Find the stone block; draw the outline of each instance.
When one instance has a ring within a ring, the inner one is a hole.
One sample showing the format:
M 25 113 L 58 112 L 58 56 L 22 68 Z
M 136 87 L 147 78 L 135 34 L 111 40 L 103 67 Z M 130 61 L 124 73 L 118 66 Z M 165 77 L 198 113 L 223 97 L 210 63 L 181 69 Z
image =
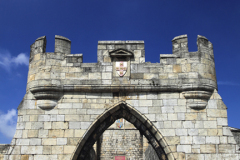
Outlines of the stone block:
M 205 121 L 195 121 L 195 128 L 204 128 L 204 123 L 203 122 Z
M 149 100 L 150 99 L 157 99 L 158 98 L 158 94 L 157 93 L 153 93 L 151 92 L 146 94 L 147 97 L 145 97 Z
M 77 122 L 75 121 L 73 122 L 69 122 L 69 129 L 80 129 L 81 127 L 81 122 Z
M 179 136 L 187 136 L 188 134 L 187 129 L 176 129 L 176 135 Z
M 32 155 L 21 155 L 21 160 L 33 160 L 34 158 L 34 156 Z
M 155 114 L 145 114 L 145 115 L 149 120 L 153 122 L 156 121 Z
M 159 114 L 161 115 L 157 114 L 156 116 L 156 120 L 159 121 L 163 121 L 167 120 L 167 114 Z
M 48 137 L 51 138 L 64 137 L 64 130 L 60 129 L 52 129 L 48 131 L 49 133 Z
M 74 137 L 82 137 L 86 131 L 87 130 L 80 129 L 76 129 L 74 132 Z
M 205 136 L 193 136 L 193 144 L 205 144 L 206 143 L 206 139 Z
M 194 136 L 198 135 L 199 131 L 198 133 L 198 129 L 188 129 L 188 135 L 193 136 Z
M 21 130 L 16 130 L 14 137 L 15 138 L 22 138 L 22 135 L 23 131 Z
M 228 138 L 227 142 L 228 140 L 228 144 L 236 144 L 236 141 L 234 137 L 228 137 L 227 140 Z
M 38 130 L 28 130 L 28 134 L 27 132 L 28 137 L 33 138 L 37 138 L 38 136 Z
M 181 67 L 181 65 L 173 65 L 173 72 L 179 73 L 182 72 Z
M 229 127 L 223 127 L 223 135 L 228 136 L 233 136 L 231 131 L 230 131 Z
M 228 122 L 227 118 L 217 118 L 217 125 L 227 126 L 228 124 Z
M 76 147 L 74 146 L 64 146 L 64 154 L 72 154 L 74 151 Z
M 219 144 L 219 137 L 215 136 L 207 136 L 206 139 L 206 144 Z
M 161 107 L 162 113 L 174 113 L 174 107 L 172 106 L 169 106 L 165 107 Z
M 166 140 L 169 145 L 175 145 L 180 143 L 180 138 L 178 136 L 175 136 L 171 137 L 166 137 Z
M 160 129 L 160 134 L 161 132 L 163 136 L 175 136 L 176 134 L 175 133 L 175 129 Z
M 177 113 L 178 119 L 179 120 L 185 120 L 185 113 Z M 175 107 L 174 106 L 174 108 L 175 108 Z M 176 112 L 176 111 L 175 110 L 175 112 Z
M 67 140 L 67 144 L 70 145 L 77 145 L 79 142 L 80 138 L 68 138 Z
M 52 146 L 52 154 L 63 154 L 63 146 Z
M 193 128 L 194 128 L 194 123 L 191 121 L 184 121 L 183 124 L 183 128 L 190 128 L 188 129 Z
M 228 137 L 220 137 L 220 143 L 223 144 L 227 144 L 228 142 Z
M 139 100 L 139 106 L 152 106 L 152 100 Z
M 9 157 L 4 157 L 5 159 L 3 160 L 21 160 L 21 155 L 9 155 Z M 1 159 L 1 154 L 0 157 Z M 2 157 L 3 157 L 3 156 L 2 155 Z
M 90 126 L 92 122 L 81 122 L 81 129 L 86 129 Z M 79 128 L 74 128 L 77 129 Z
M 15 146 L 12 151 L 12 154 L 22 154 L 20 152 L 21 146 Z M 2 154 L 1 152 L 0 156 Z
M 217 124 L 216 121 L 204 121 L 204 128 L 217 128 Z
M 162 106 L 162 100 L 152 100 L 152 105 L 155 106 Z
M 52 122 L 44 122 L 44 129 L 51 129 L 52 127 Z
M 50 121 L 57 121 L 57 115 L 50 115 Z
M 104 111 L 104 109 L 87 109 L 87 114 L 94 114 L 99 115 L 103 113 Z
M 73 108 L 73 104 L 71 103 L 61 103 L 57 105 L 59 109 L 66 108 L 70 108 L 68 109 Z
M 219 147 L 219 153 L 228 154 L 234 154 L 235 152 L 235 145 L 227 144 L 220 144 Z
M 205 157 L 205 155 L 201 154 L 187 154 L 186 156 L 186 160 L 206 160 Z
M 42 145 L 56 145 L 56 138 L 43 138 L 42 141 Z
M 216 145 L 200 145 L 200 152 L 206 154 L 215 154 L 216 152 Z
M 65 121 L 79 121 L 80 120 L 80 116 L 78 115 L 65 115 Z
M 148 110 L 150 108 L 146 107 L 136 107 L 134 108 L 140 112 L 140 113 L 145 114 L 149 113 Z
M 192 136 L 181 136 L 180 139 L 180 144 L 192 144 Z
M 162 122 L 164 123 L 164 128 L 172 128 L 172 122 L 170 121 L 166 121 Z
M 29 139 L 17 139 L 16 141 L 16 145 L 29 145 Z
M 163 105 L 166 106 L 177 106 L 178 104 L 177 99 L 163 99 Z
M 102 79 L 112 79 L 112 73 L 102 73 Z
M 208 134 L 206 129 L 198 129 L 198 135 L 201 136 L 207 136 Z
M 48 137 L 48 130 L 38 130 L 38 136 L 39 138 L 43 138 Z
M 38 117 L 38 121 L 50 121 L 50 115 L 39 115 Z
M 38 145 L 39 147 L 41 144 L 41 139 L 37 138 L 33 138 L 29 140 L 29 144 L 34 146 Z
M 57 155 L 35 155 L 34 158 L 34 160 L 57 160 Z
M 30 115 L 30 121 L 38 121 L 38 115 Z
M 21 154 L 31 154 L 29 155 L 34 154 L 42 154 L 43 150 L 43 146 L 21 146 Z
M 52 129 L 68 129 L 68 122 L 52 122 Z M 70 123 L 70 122 L 69 121 L 69 123 Z
M 57 145 L 66 145 L 67 143 L 67 138 L 57 138 Z
M 181 121 L 172 121 L 172 127 L 175 128 L 182 128 L 182 124 Z
M 191 153 L 191 145 L 177 145 L 177 152 L 190 153 Z
M 177 114 L 175 113 L 168 113 L 168 120 L 177 120 Z
M 160 114 L 161 112 L 161 111 L 160 107 L 149 107 L 148 110 L 149 114 L 153 114 L 152 113 L 156 114 Z
M 64 137 L 73 137 L 74 135 L 74 130 L 72 129 L 67 129 L 69 130 L 65 130 L 64 133 Z
M 198 114 L 196 113 L 186 113 L 185 116 L 185 120 L 197 120 Z
M 143 79 L 158 79 L 158 74 L 150 73 L 144 73 L 143 75 Z
M 89 73 L 89 79 L 97 79 L 98 80 L 102 78 L 101 75 L 101 73 Z

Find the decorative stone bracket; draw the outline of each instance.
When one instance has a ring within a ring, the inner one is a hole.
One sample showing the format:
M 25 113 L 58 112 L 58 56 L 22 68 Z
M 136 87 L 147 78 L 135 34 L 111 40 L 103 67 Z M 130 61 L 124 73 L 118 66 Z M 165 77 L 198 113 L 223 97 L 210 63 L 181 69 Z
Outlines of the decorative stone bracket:
M 33 94 L 34 96 L 37 100 L 37 106 L 42 109 L 45 110 L 49 110 L 54 108 L 57 104 L 58 99 L 60 98 L 62 93 L 61 91 L 61 87 L 54 85 L 50 85 L 52 86 L 39 86 L 30 88 L 30 90 Z
M 206 91 L 184 91 L 186 92 L 182 92 L 184 96 L 187 100 L 187 106 L 193 109 L 199 110 L 204 109 L 206 108 L 208 101 L 212 94 L 212 92 Z

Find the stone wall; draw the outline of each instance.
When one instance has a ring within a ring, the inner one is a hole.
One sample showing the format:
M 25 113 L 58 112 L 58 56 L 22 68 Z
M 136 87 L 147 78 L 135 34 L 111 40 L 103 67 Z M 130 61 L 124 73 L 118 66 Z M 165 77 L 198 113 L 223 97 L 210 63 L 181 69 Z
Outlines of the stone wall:
M 138 130 L 106 130 L 101 138 L 101 149 L 100 154 L 101 160 L 110 160 L 114 159 L 115 156 L 125 156 L 126 158 L 126 160 L 132 160 L 139 159 L 139 160 L 143 158 L 142 147 L 142 141 L 143 137 L 140 134 Z
M 203 160 L 214 159 L 239 159 L 238 146 L 228 125 L 226 107 L 217 91 L 217 85 L 212 43 L 202 36 L 197 37 L 198 52 L 188 52 L 187 41 L 187 35 L 175 37 L 172 41 L 174 54 L 160 55 L 160 63 L 145 63 L 145 50 L 143 41 L 99 41 L 97 54 L 99 63 L 83 63 L 83 54 L 71 54 L 71 41 L 61 36 L 55 36 L 55 52 L 46 52 L 46 37 L 39 37 L 31 47 L 29 70 L 26 94 L 18 108 L 18 119 L 16 132 L 7 153 L 3 159 L 18 160 L 23 159 L 36 160 L 49 159 L 84 160 L 95 143 L 106 130 L 119 118 L 123 118 L 131 123 L 150 142 L 160 160 L 187 159 L 199 159 Z

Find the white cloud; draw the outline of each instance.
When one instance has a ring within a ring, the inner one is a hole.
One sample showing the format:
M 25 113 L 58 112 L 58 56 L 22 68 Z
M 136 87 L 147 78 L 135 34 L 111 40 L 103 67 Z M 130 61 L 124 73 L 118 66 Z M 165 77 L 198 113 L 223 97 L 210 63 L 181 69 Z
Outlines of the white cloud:
M 218 85 L 222 85 L 235 86 L 240 86 L 240 83 L 238 83 L 227 81 L 220 81 L 219 80 Z
M 2 67 L 8 71 L 12 70 L 11 69 L 11 67 L 20 65 L 24 65 L 28 66 L 29 60 L 28 55 L 27 57 L 25 53 L 21 53 L 16 56 L 17 57 L 12 57 L 10 52 L 7 50 L 0 49 L 0 67 Z
M 7 110 L 9 111 L 5 114 L 0 113 L 0 132 L 4 135 L 9 138 L 13 138 L 14 135 L 16 130 L 17 114 L 16 110 L 14 109 L 10 109 L 12 110 Z
M 12 62 L 18 65 L 23 65 L 21 64 L 28 66 L 29 62 L 29 58 L 23 53 L 20 53 L 17 57 L 13 57 L 12 60 Z

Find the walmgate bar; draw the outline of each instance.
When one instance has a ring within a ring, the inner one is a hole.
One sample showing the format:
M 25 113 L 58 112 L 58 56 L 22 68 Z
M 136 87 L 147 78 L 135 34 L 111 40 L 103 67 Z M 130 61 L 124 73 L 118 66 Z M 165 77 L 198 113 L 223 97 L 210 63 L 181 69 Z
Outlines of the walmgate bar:
M 83 54 L 71 54 L 71 41 L 64 37 L 55 35 L 55 52 L 46 52 L 46 36 L 38 38 L 31 46 L 26 94 L 18 107 L 18 118 L 16 132 L 10 145 L 0 145 L 0 160 L 215 160 L 236 160 L 240 158 L 239 154 L 240 130 L 228 127 L 227 114 L 227 109 L 218 92 L 212 43 L 205 36 L 197 36 L 198 51 L 189 53 L 187 35 L 176 36 L 172 41 L 172 54 L 160 54 L 160 63 L 145 62 L 145 50 L 144 41 L 99 41 L 97 52 L 98 63 L 83 63 Z

